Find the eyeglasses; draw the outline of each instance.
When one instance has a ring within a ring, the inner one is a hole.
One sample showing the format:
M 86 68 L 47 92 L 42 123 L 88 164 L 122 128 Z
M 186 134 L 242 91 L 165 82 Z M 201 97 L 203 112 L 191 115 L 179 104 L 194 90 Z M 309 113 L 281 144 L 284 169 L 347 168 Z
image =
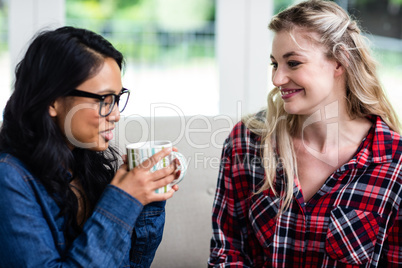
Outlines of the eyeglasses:
M 75 89 L 68 95 L 71 96 L 85 97 L 97 99 L 100 101 L 99 115 L 102 117 L 105 117 L 109 115 L 113 110 L 116 103 L 117 103 L 120 112 L 122 112 L 125 108 L 127 104 L 130 94 L 130 90 L 126 89 L 127 88 L 122 88 L 121 92 L 118 95 L 114 94 L 110 94 L 100 95 L 87 92 Z

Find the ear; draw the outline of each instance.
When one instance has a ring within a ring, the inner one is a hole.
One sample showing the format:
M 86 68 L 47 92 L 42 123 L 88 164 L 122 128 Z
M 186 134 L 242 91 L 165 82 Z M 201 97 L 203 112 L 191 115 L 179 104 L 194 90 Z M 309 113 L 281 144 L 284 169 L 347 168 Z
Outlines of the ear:
M 335 68 L 334 73 L 335 77 L 337 77 L 341 76 L 344 72 L 345 71 L 344 67 L 340 62 L 336 61 L 335 64 Z
M 49 107 L 49 114 L 51 117 L 55 117 L 58 115 L 59 105 L 60 107 L 59 100 L 55 100 Z

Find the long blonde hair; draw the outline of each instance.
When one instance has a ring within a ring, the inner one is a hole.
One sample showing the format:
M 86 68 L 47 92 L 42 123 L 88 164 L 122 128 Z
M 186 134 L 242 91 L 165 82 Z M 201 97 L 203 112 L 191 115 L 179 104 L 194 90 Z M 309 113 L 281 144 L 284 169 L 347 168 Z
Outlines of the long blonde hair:
M 274 16 L 269 24 L 269 29 L 276 33 L 280 31 L 286 31 L 290 32 L 296 27 L 317 33 L 321 38 L 317 41 L 327 49 L 327 58 L 336 60 L 345 67 L 347 111 L 351 118 L 364 117 L 371 114 L 380 116 L 391 129 L 397 132 L 401 131 L 401 124 L 380 83 L 376 71 L 376 63 L 371 54 L 365 38 L 362 34 L 356 22 L 340 7 L 334 2 L 319 0 L 310 0 L 291 6 Z M 266 178 L 264 183 L 258 192 L 271 188 L 276 195 L 275 187 L 276 165 L 282 165 L 286 179 L 284 183 L 285 187 L 280 212 L 286 210 L 290 205 L 293 195 L 294 179 L 297 174 L 297 163 L 293 145 L 292 138 L 299 126 L 298 115 L 290 115 L 285 112 L 279 89 L 275 87 L 268 95 L 265 121 L 254 115 L 243 118 L 243 121 L 250 130 L 262 137 L 262 154 Z

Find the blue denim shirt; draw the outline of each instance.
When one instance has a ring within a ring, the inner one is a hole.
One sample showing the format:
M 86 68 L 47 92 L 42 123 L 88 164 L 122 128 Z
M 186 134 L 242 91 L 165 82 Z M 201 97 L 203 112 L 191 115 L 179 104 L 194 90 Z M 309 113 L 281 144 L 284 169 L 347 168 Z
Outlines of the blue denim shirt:
M 30 173 L 19 160 L 8 154 L 0 153 L 0 267 L 149 267 L 162 237 L 165 218 L 164 206 L 165 202 L 152 203 L 144 207 L 140 202 L 125 192 L 114 186 L 108 185 L 96 206 L 93 213 L 87 220 L 80 234 L 67 249 L 64 232 L 66 221 L 64 217 L 58 215 L 59 208 L 39 180 Z

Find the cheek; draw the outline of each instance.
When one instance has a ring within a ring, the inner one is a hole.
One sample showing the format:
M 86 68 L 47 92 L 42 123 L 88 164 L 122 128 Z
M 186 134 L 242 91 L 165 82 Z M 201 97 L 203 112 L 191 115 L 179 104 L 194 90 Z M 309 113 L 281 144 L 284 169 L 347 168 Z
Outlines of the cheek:
M 88 141 L 92 139 L 97 138 L 102 120 L 99 116 L 97 112 L 92 109 L 84 109 L 76 112 L 71 118 L 70 123 L 71 127 L 70 128 L 70 134 L 72 134 L 74 138 L 82 142 Z M 69 118 L 68 117 L 66 121 L 67 123 Z M 66 133 L 68 133 L 67 130 L 66 128 Z

